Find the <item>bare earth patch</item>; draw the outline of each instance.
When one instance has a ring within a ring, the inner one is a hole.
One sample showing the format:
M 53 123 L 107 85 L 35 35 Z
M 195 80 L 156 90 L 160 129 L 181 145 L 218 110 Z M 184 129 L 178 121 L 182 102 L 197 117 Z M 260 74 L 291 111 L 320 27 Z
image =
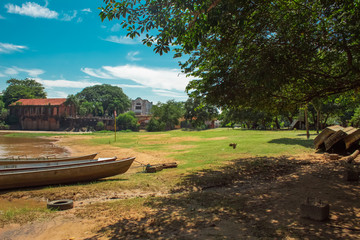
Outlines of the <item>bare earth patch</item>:
M 340 161 L 325 160 L 321 154 L 306 154 L 295 156 L 269 157 L 246 157 L 234 160 L 228 165 L 217 169 L 201 171 L 182 177 L 182 182 L 170 192 L 107 192 L 95 199 L 76 200 L 74 209 L 56 213 L 54 219 L 19 225 L 8 225 L 0 230 L 0 239 L 226 239 L 342 239 L 359 239 L 360 227 L 360 187 L 359 182 L 348 182 L 344 180 L 345 166 Z M 300 218 L 299 206 L 308 197 L 315 197 L 330 203 L 330 219 L 323 222 Z M 100 152 L 99 157 L 117 156 L 121 158 L 135 155 L 139 161 L 153 163 L 169 162 L 162 153 L 140 153 L 130 149 L 120 149 L 109 145 L 104 152 L 103 146 L 91 146 L 91 152 Z M 89 153 L 89 149 L 75 143 L 92 136 L 75 136 L 70 138 L 60 137 L 58 144 L 71 147 L 74 156 Z M 144 202 L 140 205 L 126 209 L 115 202 L 125 198 L 140 199 Z M 173 149 L 185 147 L 176 144 Z
M 98 153 L 97 157 L 110 157 L 115 156 L 120 159 L 122 158 L 133 157 L 135 156 L 137 161 L 132 167 L 136 166 L 138 161 L 144 164 L 155 164 L 168 162 L 169 160 L 165 158 L 165 154 L 160 151 L 153 151 L 150 153 L 143 153 L 135 151 L 132 149 L 115 147 L 110 145 L 106 146 L 105 149 L 103 145 L 99 146 L 93 145 L 90 147 L 85 147 L 76 143 L 78 141 L 82 141 L 87 140 L 92 138 L 92 136 L 72 136 L 69 138 L 61 136 L 57 136 L 58 141 L 57 144 L 67 148 L 71 146 L 70 152 L 72 152 L 72 155 L 81 155 L 88 154 L 89 152 L 93 153 L 97 152 Z

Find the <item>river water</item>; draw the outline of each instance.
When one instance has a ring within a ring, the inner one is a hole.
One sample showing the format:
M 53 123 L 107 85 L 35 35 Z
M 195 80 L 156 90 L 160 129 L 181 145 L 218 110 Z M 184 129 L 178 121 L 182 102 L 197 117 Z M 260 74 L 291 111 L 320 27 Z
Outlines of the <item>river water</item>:
M 55 145 L 55 141 L 50 140 L 42 138 L 12 137 L 7 137 L 6 134 L 8 133 L 0 133 L 0 158 L 15 158 L 15 159 L 19 157 L 23 159 L 27 157 L 44 157 L 49 156 L 64 157 L 70 154 L 66 149 L 59 146 Z M 46 208 L 46 202 L 26 199 L 13 199 L 9 200 L 0 198 L 0 214 L 5 214 L 8 210 L 20 208 Z M 0 190 L 0 197 L 2 193 Z
M 12 158 L 12 157 L 16 158 L 35 157 L 33 158 L 40 157 L 44 157 L 49 156 L 47 157 L 53 156 L 60 157 L 64 157 L 69 155 L 69 153 L 66 149 L 59 146 L 55 145 L 55 141 L 47 140 L 49 139 L 39 138 L 15 137 L 7 137 L 5 133 L 0 133 L 0 158 Z

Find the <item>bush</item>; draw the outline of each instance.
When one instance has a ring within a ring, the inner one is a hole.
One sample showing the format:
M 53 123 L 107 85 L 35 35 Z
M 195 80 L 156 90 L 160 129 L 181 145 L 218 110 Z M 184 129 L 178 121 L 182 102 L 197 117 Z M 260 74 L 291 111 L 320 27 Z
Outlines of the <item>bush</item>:
M 165 123 L 163 123 L 154 118 L 152 118 L 149 122 L 147 127 L 146 130 L 150 132 L 163 131 L 165 130 Z
M 0 122 L 0 130 L 8 130 L 9 129 L 9 125 L 5 124 L 4 122 Z
M 356 108 L 358 109 L 355 109 L 354 115 L 352 117 L 350 121 L 351 125 L 354 127 L 359 127 L 360 125 L 360 107 Z
M 98 121 L 100 122 L 97 122 L 95 129 L 96 127 L 96 131 L 100 131 L 105 129 L 105 125 L 102 121 Z
M 124 130 L 139 131 L 140 126 L 134 112 L 128 112 L 126 113 L 120 114 L 117 119 L 117 126 L 119 130 Z

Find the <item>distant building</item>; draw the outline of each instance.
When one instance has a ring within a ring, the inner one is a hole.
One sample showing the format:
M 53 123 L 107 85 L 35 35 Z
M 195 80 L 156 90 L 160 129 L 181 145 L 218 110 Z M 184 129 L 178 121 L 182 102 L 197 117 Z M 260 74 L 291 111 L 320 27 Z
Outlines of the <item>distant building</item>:
M 150 115 L 151 111 L 151 110 L 153 103 L 148 101 L 149 100 L 144 100 L 140 98 L 136 98 L 135 100 L 132 100 L 131 109 L 135 114 L 136 115 Z
M 66 98 L 56 98 L 52 99 L 21 99 L 13 103 L 9 106 L 10 110 L 10 114 L 18 118 L 19 122 L 20 128 L 24 130 L 60 130 L 60 122 L 61 118 L 68 117 L 76 115 L 76 111 L 74 106 L 70 105 L 69 106 L 65 105 Z

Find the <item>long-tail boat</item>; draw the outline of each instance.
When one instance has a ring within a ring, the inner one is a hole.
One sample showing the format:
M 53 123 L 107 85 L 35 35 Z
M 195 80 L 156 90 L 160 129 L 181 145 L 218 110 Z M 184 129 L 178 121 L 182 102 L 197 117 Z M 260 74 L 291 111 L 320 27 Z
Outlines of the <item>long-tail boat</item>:
M 86 164 L 91 163 L 96 163 L 101 161 L 103 162 L 114 161 L 118 158 L 115 156 L 116 157 L 106 158 L 91 159 L 85 160 L 63 161 L 57 162 L 36 163 L 22 164 L 0 165 L 0 173 L 3 172 L 18 171 L 36 169 L 47 169 L 56 167 L 67 166 L 73 166 Z
M 45 157 L 37 158 L 1 158 L 0 161 L 0 165 L 4 165 L 21 164 L 43 163 L 53 162 L 72 161 L 79 160 L 83 160 L 94 159 L 97 154 L 98 153 L 94 153 L 94 154 L 85 155 L 81 156 L 68 157 L 58 158 Z
M 101 161 L 72 166 L 61 166 L 42 169 L 19 170 L 0 173 L 0 190 L 25 187 L 29 187 L 59 184 L 74 183 L 87 181 L 91 181 L 116 175 L 124 173 L 128 170 L 135 159 L 135 157 L 128 158 L 114 161 Z

